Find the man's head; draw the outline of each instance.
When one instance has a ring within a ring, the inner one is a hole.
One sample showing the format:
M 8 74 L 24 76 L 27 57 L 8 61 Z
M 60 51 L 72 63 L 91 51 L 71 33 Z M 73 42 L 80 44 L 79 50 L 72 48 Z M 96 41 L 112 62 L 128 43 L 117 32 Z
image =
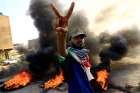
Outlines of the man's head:
M 80 32 L 73 34 L 71 37 L 71 43 L 72 47 L 79 48 L 83 48 L 84 46 L 86 34 L 82 32 Z

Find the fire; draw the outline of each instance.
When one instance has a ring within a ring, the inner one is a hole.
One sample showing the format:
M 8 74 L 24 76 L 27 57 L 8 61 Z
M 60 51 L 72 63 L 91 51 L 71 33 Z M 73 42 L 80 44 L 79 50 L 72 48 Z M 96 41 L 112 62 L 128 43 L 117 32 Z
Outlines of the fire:
M 22 71 L 16 75 L 11 79 L 5 82 L 4 83 L 4 88 L 8 90 L 13 89 L 20 88 L 18 87 L 26 86 L 29 82 L 30 84 L 30 82 L 32 78 L 31 73 L 29 71 L 25 70 L 23 71 Z
M 108 86 L 108 80 L 109 74 L 106 69 L 104 69 L 97 72 L 97 80 L 96 80 L 101 86 L 103 90 L 107 90 Z
M 44 83 L 43 87 L 46 89 L 53 88 L 55 88 L 62 83 L 63 83 L 64 78 L 62 70 L 61 70 L 60 74 L 55 76 L 54 78 Z

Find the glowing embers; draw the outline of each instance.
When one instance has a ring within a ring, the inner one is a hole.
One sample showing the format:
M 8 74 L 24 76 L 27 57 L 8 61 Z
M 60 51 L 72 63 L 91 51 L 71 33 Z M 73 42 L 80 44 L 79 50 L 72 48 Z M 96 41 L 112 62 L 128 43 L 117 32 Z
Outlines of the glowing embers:
M 97 80 L 96 81 L 100 84 L 102 89 L 105 90 L 109 89 L 108 88 L 108 82 L 109 74 L 106 69 L 103 69 L 97 72 Z
M 63 83 L 64 79 L 63 73 L 62 70 L 60 70 L 60 74 L 55 76 L 55 77 L 48 81 L 44 83 L 43 87 L 45 88 L 43 89 L 47 89 L 46 90 L 51 88 L 55 88 L 61 84 Z
M 24 70 L 22 71 L 16 75 L 11 79 L 5 82 L 4 83 L 3 87 L 5 88 L 3 89 L 10 90 L 11 90 L 19 88 L 25 86 L 29 83 L 31 82 L 32 76 L 30 72 L 26 70 Z

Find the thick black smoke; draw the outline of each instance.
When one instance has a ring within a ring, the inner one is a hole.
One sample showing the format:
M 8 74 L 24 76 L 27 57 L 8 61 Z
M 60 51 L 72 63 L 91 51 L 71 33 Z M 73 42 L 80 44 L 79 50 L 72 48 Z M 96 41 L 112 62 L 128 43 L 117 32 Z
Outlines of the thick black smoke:
M 57 50 L 56 45 L 56 36 L 54 30 L 55 23 L 56 17 L 53 13 L 52 9 L 50 8 L 50 4 L 54 4 L 57 8 L 59 8 L 59 4 L 58 4 L 57 0 L 32 0 L 29 8 L 30 14 L 34 21 L 34 25 L 35 25 L 39 32 L 39 43 L 40 47 L 38 51 L 35 53 L 27 56 L 26 60 L 30 62 L 29 67 L 30 70 L 33 74 L 35 78 L 42 78 L 40 77 L 45 76 L 46 79 L 49 79 L 53 77 L 54 75 L 59 74 L 59 70 L 60 66 L 58 65 L 58 61 L 55 54 Z
M 59 5 L 57 1 L 55 0 L 32 0 L 30 7 L 30 12 L 31 16 L 34 20 L 34 23 L 37 28 L 39 31 L 40 49 L 35 55 L 31 55 L 31 57 L 28 57 L 28 60 L 32 62 L 33 62 L 32 67 L 30 64 L 31 69 L 35 71 L 34 72 L 40 71 L 38 73 L 45 71 L 44 67 L 42 67 L 49 64 L 44 62 L 48 61 L 49 62 L 51 61 L 47 59 L 48 57 L 48 53 L 50 55 L 54 55 L 55 57 L 56 47 L 56 36 L 54 31 L 53 31 L 56 19 L 56 17 L 53 13 L 49 6 L 50 3 L 55 3 L 56 7 L 59 7 Z M 107 38 L 103 36 L 104 37 L 97 37 L 92 33 L 89 31 L 88 26 L 88 20 L 85 16 L 85 15 L 80 12 L 76 12 L 78 13 L 73 13 L 73 14 L 70 20 L 69 27 L 67 42 L 69 42 L 70 35 L 76 32 L 84 32 L 87 34 L 86 43 L 85 41 L 86 48 L 88 48 L 93 55 L 99 53 L 100 58 L 102 62 L 99 67 L 101 67 L 103 66 L 108 68 L 109 65 L 111 60 L 118 60 L 122 58 L 127 52 L 127 42 L 128 40 L 127 35 L 123 34 L 123 33 L 119 36 L 110 36 L 109 34 L 105 34 L 106 37 L 107 35 Z M 102 49 L 100 53 L 99 52 L 100 47 L 101 49 L 100 43 L 109 43 L 110 45 L 110 47 L 108 48 Z M 54 59 L 50 57 L 49 57 L 49 58 Z M 36 68 L 34 69 L 31 68 Z M 58 10 L 60 10 L 59 8 Z M 44 63 L 41 63 L 42 62 Z M 44 69 L 41 69 L 42 68 Z
M 31 2 L 30 9 L 29 7 L 30 14 L 34 21 L 34 23 L 37 28 L 39 32 L 39 36 L 40 46 L 41 49 L 45 48 L 49 46 L 53 47 L 53 48 L 56 52 L 56 39 L 55 32 L 53 31 L 55 23 L 54 25 L 54 23 L 56 18 L 54 17 L 56 17 L 53 13 L 52 9 L 50 7 L 50 3 L 54 4 L 58 9 L 59 7 L 57 0 L 32 0 Z
M 136 27 L 131 27 L 133 28 L 129 28 L 123 29 L 112 35 L 109 35 L 111 34 L 105 32 L 101 33 L 99 37 L 98 38 L 100 42 L 101 46 L 99 47 L 102 48 L 99 54 L 101 62 L 100 66 L 99 64 L 99 69 L 103 68 L 107 68 L 109 71 L 110 67 L 110 64 L 111 60 L 119 60 L 124 57 L 127 56 L 128 49 L 132 48 L 140 44 L 140 32 L 138 28 Z M 107 45 L 107 47 L 103 47 L 102 45 Z
M 133 47 L 139 45 L 140 43 L 140 31 L 137 27 L 133 27 L 131 28 L 125 29 L 118 32 L 118 34 L 122 35 L 125 39 L 126 37 L 126 39 L 128 43 L 128 45 Z
M 111 35 L 110 34 L 106 32 L 104 32 L 100 33 L 100 35 L 98 37 L 100 44 L 103 44 L 110 43 Z
M 29 55 L 26 57 L 26 60 L 30 62 L 29 66 L 29 70 L 32 72 L 33 78 L 34 80 L 43 79 L 48 80 L 52 78 L 56 75 L 60 74 L 60 66 L 57 56 L 52 54 L 48 53 L 48 51 L 38 51 L 37 53 Z
M 128 46 L 127 41 L 124 37 L 120 36 L 112 36 L 112 38 L 110 40 L 110 47 L 103 49 L 101 51 L 99 55 L 100 56 L 101 64 L 100 63 L 99 68 L 102 68 L 100 69 L 104 68 L 108 69 L 109 72 L 110 70 L 110 64 L 111 60 L 119 60 L 126 55 L 126 54 L 128 50 Z

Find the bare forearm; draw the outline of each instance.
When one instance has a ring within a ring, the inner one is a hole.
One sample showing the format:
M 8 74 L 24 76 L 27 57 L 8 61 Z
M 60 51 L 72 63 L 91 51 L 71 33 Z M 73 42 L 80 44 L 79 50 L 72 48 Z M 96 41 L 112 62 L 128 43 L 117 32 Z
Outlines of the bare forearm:
M 60 54 L 60 55 L 65 57 L 67 55 L 66 50 L 66 40 L 67 36 L 66 32 L 57 32 L 57 46 L 58 54 Z

